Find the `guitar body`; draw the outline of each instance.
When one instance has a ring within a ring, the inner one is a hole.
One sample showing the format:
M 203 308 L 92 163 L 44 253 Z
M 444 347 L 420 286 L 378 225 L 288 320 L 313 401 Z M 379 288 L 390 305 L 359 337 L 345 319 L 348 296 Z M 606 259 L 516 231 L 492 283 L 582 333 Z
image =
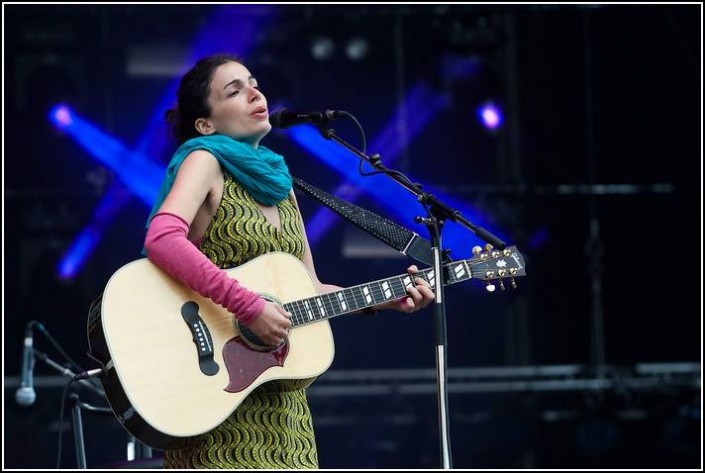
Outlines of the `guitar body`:
M 144 258 L 123 266 L 109 280 L 100 303 L 95 305 L 89 318 L 88 336 L 91 353 L 108 369 L 102 381 L 110 405 L 118 419 L 130 433 L 147 445 L 160 449 L 178 449 L 185 440 L 210 430 L 221 424 L 258 385 L 278 379 L 315 379 L 331 365 L 334 355 L 334 341 L 328 320 L 321 320 L 293 328 L 285 345 L 270 351 L 257 350 L 244 343 L 230 313 L 219 305 L 188 288 Z M 292 255 L 276 252 L 264 255 L 227 272 L 244 286 L 272 300 L 282 303 L 317 295 L 313 281 L 304 265 Z M 212 355 L 199 358 L 200 351 L 211 347 Z M 192 319 L 187 322 L 186 312 Z

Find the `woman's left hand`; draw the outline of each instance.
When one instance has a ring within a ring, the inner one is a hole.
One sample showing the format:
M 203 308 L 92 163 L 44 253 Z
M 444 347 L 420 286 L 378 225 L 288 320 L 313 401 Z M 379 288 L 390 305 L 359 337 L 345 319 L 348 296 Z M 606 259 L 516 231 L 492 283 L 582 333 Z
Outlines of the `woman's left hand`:
M 416 285 L 407 287 L 408 296 L 390 302 L 374 308 L 379 310 L 386 309 L 391 309 L 407 313 L 412 313 L 424 308 L 435 299 L 435 295 L 428 282 L 417 276 L 414 280 Z M 419 270 L 414 264 L 406 270 L 412 276 Z
M 406 290 L 410 295 L 397 301 L 397 310 L 409 313 L 415 312 L 422 309 L 431 303 L 435 299 L 435 295 L 429 283 L 422 278 L 416 276 L 415 280 L 416 286 L 411 286 Z M 412 265 L 406 270 L 412 276 L 419 271 L 416 265 Z

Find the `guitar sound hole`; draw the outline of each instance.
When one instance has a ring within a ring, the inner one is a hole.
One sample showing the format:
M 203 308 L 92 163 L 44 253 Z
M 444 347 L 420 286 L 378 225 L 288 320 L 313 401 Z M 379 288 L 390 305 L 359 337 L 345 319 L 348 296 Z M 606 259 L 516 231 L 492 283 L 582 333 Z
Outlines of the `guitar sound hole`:
M 285 339 L 278 345 L 273 347 L 267 344 L 263 341 L 246 326 L 234 318 L 236 330 L 239 332 L 241 338 L 247 345 L 255 350 L 265 352 L 275 351 L 288 341 Z M 271 294 L 259 294 L 262 298 L 269 302 L 281 305 L 281 301 Z
M 278 345 L 273 347 L 268 345 L 264 342 L 247 327 L 237 322 L 237 329 L 240 334 L 241 338 L 247 345 L 255 350 L 259 351 L 266 352 L 274 351 L 280 348 L 283 344 L 287 343 L 287 339 L 285 339 Z

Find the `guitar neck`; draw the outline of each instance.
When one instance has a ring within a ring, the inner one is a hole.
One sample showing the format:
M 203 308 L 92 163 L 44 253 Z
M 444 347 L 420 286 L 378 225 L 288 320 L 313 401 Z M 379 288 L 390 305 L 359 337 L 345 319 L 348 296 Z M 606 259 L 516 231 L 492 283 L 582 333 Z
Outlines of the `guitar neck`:
M 406 288 L 415 284 L 411 275 L 404 274 L 355 286 L 338 291 L 284 304 L 284 308 L 292 314 L 292 323 L 294 327 L 327 319 L 340 315 L 353 312 L 400 298 L 407 294 Z M 449 285 L 469 279 L 473 276 L 466 260 L 445 264 L 445 284 Z M 419 277 L 425 280 L 435 289 L 436 283 L 435 271 L 432 267 L 416 273 L 414 277 Z

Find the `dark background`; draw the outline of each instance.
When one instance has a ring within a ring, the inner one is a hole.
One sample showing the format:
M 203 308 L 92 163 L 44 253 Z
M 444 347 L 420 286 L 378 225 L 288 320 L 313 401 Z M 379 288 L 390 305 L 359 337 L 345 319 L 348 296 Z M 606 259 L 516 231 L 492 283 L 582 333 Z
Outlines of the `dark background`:
M 370 141 L 384 126 L 404 95 L 419 82 L 448 102 L 390 166 L 465 203 L 525 256 L 528 274 L 516 290 L 489 294 L 478 281 L 455 286 L 447 291 L 448 369 L 577 365 L 583 379 L 617 371 L 631 377 L 640 363 L 696 366 L 697 383 L 675 387 L 668 373 L 645 389 L 546 389 L 450 391 L 454 466 L 461 468 L 695 468 L 700 458 L 700 365 L 702 350 L 702 158 L 701 5 L 365 6 L 139 6 L 4 5 L 4 129 L 3 290 L 5 403 L 5 465 L 11 468 L 54 467 L 62 384 L 38 390 L 37 405 L 23 409 L 12 403 L 20 368 L 24 327 L 37 319 L 72 358 L 89 368 L 85 327 L 89 304 L 119 267 L 139 257 L 148 209 L 138 198 L 126 199 L 80 272 L 69 281 L 57 277 L 56 266 L 75 236 L 92 221 L 94 208 L 118 177 L 47 120 L 49 108 L 60 102 L 128 146 L 134 146 L 178 73 L 137 75 L 131 67 L 142 64 L 135 50 L 184 51 L 212 28 L 217 51 L 243 52 L 240 41 L 249 44 L 245 60 L 272 104 L 287 103 L 293 108 L 348 110 L 359 119 Z M 435 395 L 322 397 L 311 390 L 311 404 L 318 432 L 321 468 L 431 468 L 439 466 Z M 431 310 L 408 317 L 394 312 L 373 318 L 345 317 L 332 321 L 337 346 L 332 372 L 389 370 L 407 373 L 436 368 Z M 320 279 L 346 286 L 401 273 L 409 263 L 398 257 L 345 257 L 345 247 L 359 233 L 340 218 L 313 250 Z M 342 180 L 341 176 L 277 131 L 264 144 L 284 154 L 293 173 L 332 192 Z M 86 425 L 89 467 L 122 459 L 123 433 L 116 420 Z M 504 104 L 507 122 L 499 132 L 489 133 L 478 124 L 473 110 L 489 96 Z M 311 42 L 321 34 L 332 38 L 337 49 L 327 61 L 312 58 Z M 344 43 L 355 35 L 366 39 L 370 47 L 364 60 L 352 60 L 344 53 Z M 480 66 L 468 76 L 449 76 L 447 66 L 464 60 Z M 356 203 L 395 219 L 392 209 L 364 194 Z M 468 231 L 466 246 L 452 248 L 454 256 L 468 257 L 470 248 L 482 242 Z M 166 164 L 174 147 L 154 145 L 149 156 Z M 360 143 L 356 129 L 342 122 L 337 132 L 353 144 Z M 64 361 L 47 339 L 37 335 L 35 346 Z M 319 204 L 299 196 L 304 218 L 314 215 Z M 65 436 L 65 466 L 75 461 L 69 435 Z M 37 377 L 57 374 L 38 362 Z M 553 411 L 572 413 L 560 421 L 549 421 Z M 348 174 L 357 173 L 357 162 L 351 155 Z

